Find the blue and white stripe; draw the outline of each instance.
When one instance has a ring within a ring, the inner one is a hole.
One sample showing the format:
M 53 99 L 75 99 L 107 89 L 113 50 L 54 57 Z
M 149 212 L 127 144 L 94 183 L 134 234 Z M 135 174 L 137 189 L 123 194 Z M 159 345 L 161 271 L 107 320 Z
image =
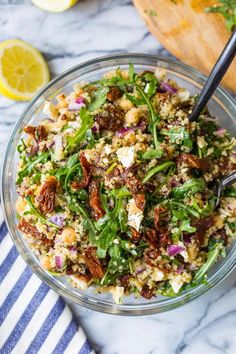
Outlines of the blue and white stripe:
M 10 353 L 17 354 L 59 354 L 63 353 L 70 354 L 90 354 L 94 353 L 85 336 L 83 331 L 62 298 L 37 278 L 25 264 L 19 255 L 8 234 L 5 222 L 0 223 L 0 328 L 0 354 L 6 354 Z

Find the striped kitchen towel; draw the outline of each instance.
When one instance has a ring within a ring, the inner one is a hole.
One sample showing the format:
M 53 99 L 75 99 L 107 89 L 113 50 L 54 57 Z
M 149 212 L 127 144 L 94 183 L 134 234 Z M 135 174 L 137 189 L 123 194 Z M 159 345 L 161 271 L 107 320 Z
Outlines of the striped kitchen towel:
M 13 353 L 18 354 L 33 354 L 37 353 L 44 354 L 58 354 L 63 353 L 72 354 L 76 353 L 83 354 L 87 354 L 94 353 L 89 344 L 85 336 L 83 331 L 76 321 L 64 300 L 60 297 L 37 277 L 30 270 L 19 255 L 8 233 L 5 223 L 0 224 L 0 331 L 0 353 L 3 354 Z

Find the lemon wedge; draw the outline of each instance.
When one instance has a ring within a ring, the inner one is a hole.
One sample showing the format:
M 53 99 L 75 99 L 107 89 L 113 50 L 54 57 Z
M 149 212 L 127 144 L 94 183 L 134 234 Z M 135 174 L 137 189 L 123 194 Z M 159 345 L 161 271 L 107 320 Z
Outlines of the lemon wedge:
M 40 9 L 51 12 L 62 12 L 68 9 L 74 5 L 78 0 L 32 0 L 33 4 L 40 8 Z
M 30 100 L 40 88 L 49 82 L 49 73 L 48 66 L 40 52 L 24 41 L 12 39 L 0 43 L 0 94 L 6 97 L 16 100 Z

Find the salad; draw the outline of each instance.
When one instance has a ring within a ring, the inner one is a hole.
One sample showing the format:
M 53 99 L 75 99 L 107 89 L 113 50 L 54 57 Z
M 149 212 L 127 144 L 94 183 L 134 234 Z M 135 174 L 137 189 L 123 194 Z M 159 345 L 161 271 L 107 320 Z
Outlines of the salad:
M 132 294 L 149 299 L 158 295 L 175 296 L 188 289 L 206 281 L 207 272 L 220 256 L 224 256 L 226 246 L 236 235 L 236 186 L 226 188 L 216 209 L 215 182 L 236 169 L 235 139 L 231 137 L 226 130 L 218 126 L 216 119 L 205 109 L 196 122 L 189 122 L 188 117 L 197 98 L 166 76 L 164 72 L 159 70 L 136 73 L 131 63 L 128 70 L 108 72 L 98 81 L 77 83 L 70 94 L 59 94 L 55 101 L 46 101 L 43 112 L 45 117 L 38 126 L 27 125 L 18 147 L 19 160 L 16 184 L 18 196 L 15 207 L 19 217 L 18 227 L 26 239 L 29 246 L 37 254 L 44 269 L 56 276 L 65 276 L 72 285 L 82 290 L 91 286 L 100 292 L 111 292 L 116 303 L 121 303 L 123 296 Z

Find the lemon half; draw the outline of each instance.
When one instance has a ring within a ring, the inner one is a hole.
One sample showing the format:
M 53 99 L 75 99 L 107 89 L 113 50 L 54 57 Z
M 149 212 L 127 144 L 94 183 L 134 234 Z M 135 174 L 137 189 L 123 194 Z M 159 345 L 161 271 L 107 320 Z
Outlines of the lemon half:
M 14 40 L 7 40 L 0 43 L 0 93 L 9 98 L 16 100 L 30 100 L 40 88 L 49 82 L 49 73 L 48 66 L 40 52 L 24 41 L 12 39 Z
M 33 4 L 40 8 L 40 9 L 51 12 L 62 12 L 68 9 L 74 5 L 78 0 L 32 0 Z

